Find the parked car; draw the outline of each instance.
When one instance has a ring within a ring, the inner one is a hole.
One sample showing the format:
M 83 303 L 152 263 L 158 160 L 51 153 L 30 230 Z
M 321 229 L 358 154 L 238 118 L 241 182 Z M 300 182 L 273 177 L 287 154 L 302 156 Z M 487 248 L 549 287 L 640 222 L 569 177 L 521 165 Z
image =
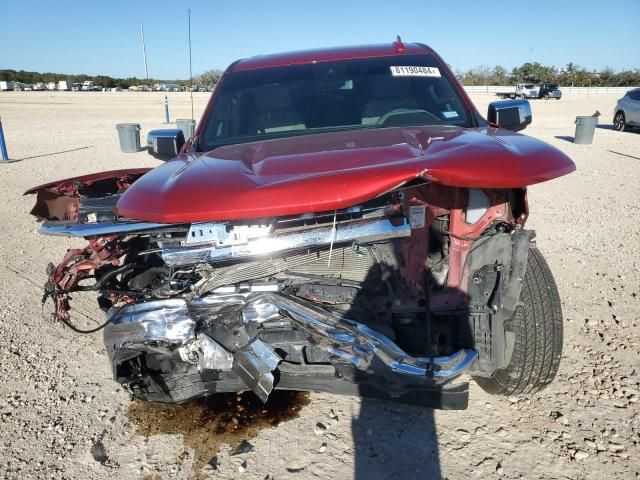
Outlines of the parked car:
M 34 91 L 45 91 L 46 89 L 46 87 L 44 83 L 40 82 L 33 84 L 32 89 Z
M 154 130 L 147 136 L 150 154 L 169 161 L 156 168 L 109 171 L 40 185 L 25 192 L 37 196 L 32 213 L 42 221 L 41 233 L 86 238 L 86 246 L 69 250 L 59 264 L 49 264 L 45 297 L 54 300 L 54 318 L 77 331 L 83 331 L 71 318 L 71 297 L 86 290 L 99 294 L 98 305 L 105 311 L 104 342 L 115 377 L 135 398 L 174 403 L 223 391 L 251 390 L 265 402 L 273 389 L 316 390 L 384 398 L 441 408 L 466 408 L 468 397 L 468 374 L 486 391 L 499 395 L 530 394 L 549 384 L 556 374 L 562 351 L 562 316 L 560 298 L 550 270 L 535 242 L 535 232 L 524 227 L 528 216 L 527 186 L 568 174 L 576 167 L 564 153 L 540 140 L 516 133 L 533 121 L 528 100 L 493 101 L 484 120 L 446 64 L 431 48 L 398 41 L 383 45 L 307 51 L 239 60 L 226 70 L 191 139 L 186 143 L 181 129 Z
M 632 127 L 640 127 L 640 88 L 636 88 L 628 91 L 623 97 L 618 100 L 613 115 L 613 123 L 615 130 L 622 131 L 628 130 Z
M 538 88 L 538 98 L 541 98 L 547 100 L 551 98 L 558 100 L 562 97 L 562 93 L 559 89 L 557 84 L 541 83 Z

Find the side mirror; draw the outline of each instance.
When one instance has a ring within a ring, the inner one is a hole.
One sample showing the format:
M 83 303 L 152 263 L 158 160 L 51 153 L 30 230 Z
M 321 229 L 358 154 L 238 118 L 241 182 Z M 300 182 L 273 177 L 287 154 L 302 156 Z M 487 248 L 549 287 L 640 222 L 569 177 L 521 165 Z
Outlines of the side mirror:
M 528 100 L 520 99 L 508 100 L 496 101 L 489 104 L 487 118 L 489 122 L 507 130 L 518 131 L 522 130 L 532 122 L 532 114 L 530 104 Z
M 156 158 L 163 160 L 168 160 L 176 156 L 177 156 L 185 142 L 183 131 L 180 129 L 160 129 L 150 131 L 147 136 L 147 141 L 148 153 Z

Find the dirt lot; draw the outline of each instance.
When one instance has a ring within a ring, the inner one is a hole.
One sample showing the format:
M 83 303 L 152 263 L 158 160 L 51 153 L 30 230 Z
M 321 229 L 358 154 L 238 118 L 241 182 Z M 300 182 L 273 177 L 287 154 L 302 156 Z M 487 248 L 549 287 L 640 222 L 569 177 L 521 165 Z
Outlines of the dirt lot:
M 119 122 L 140 122 L 144 133 L 163 124 L 163 95 L 148 93 L 23 93 L 0 93 L 0 109 L 10 156 L 21 161 L 0 166 L 0 182 L 3 204 L 0 215 L 0 478 L 190 478 L 197 474 L 222 478 L 273 479 L 331 478 L 335 479 L 488 478 L 593 479 L 640 478 L 640 233 L 640 134 L 611 131 L 611 113 L 617 96 L 569 96 L 559 101 L 533 101 L 534 123 L 526 132 L 568 152 L 579 167 L 575 174 L 530 188 L 530 226 L 538 231 L 538 243 L 556 275 L 566 319 L 565 352 L 555 384 L 534 398 L 490 397 L 473 383 L 468 411 L 442 412 L 391 403 L 322 394 L 286 399 L 269 411 L 253 410 L 259 420 L 228 429 L 217 409 L 197 404 L 190 410 L 129 410 L 130 399 L 111 378 L 100 334 L 81 337 L 43 318 L 40 302 L 47 261 L 58 261 L 72 241 L 38 235 L 36 222 L 28 215 L 33 199 L 20 196 L 27 188 L 50 180 L 108 169 L 158 164 L 145 153 L 120 154 L 114 125 Z M 572 144 L 574 115 L 593 113 L 596 109 L 603 113 L 593 146 Z M 82 326 L 102 318 L 92 298 L 77 297 L 74 307 Z M 187 93 L 169 95 L 172 118 L 189 118 L 190 112 Z M 482 112 L 493 97 L 480 94 L 474 99 Z M 196 94 L 195 110 L 201 112 L 208 95 Z M 240 410 L 234 396 L 223 401 Z M 203 419 L 190 423 L 175 419 Z M 194 463 L 210 463 L 195 470 Z

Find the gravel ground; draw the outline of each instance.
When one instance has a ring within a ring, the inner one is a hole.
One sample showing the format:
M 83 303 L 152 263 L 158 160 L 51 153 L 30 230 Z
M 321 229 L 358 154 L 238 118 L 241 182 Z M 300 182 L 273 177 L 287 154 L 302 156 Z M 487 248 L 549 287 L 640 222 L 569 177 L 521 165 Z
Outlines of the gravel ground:
M 33 218 L 28 215 L 34 199 L 20 196 L 28 187 L 54 179 L 115 168 L 157 165 L 146 153 L 120 154 L 114 125 L 119 122 L 141 122 L 143 132 L 163 126 L 163 95 L 148 93 L 78 93 L 14 92 L 0 94 L 0 111 L 11 158 L 21 161 L 0 166 L 0 184 L 5 206 L 0 210 L 0 429 L 0 478 L 194 478 L 299 479 L 522 478 L 612 479 L 640 477 L 640 363 L 640 193 L 640 134 L 614 132 L 609 124 L 616 96 L 569 96 L 559 101 L 533 101 L 534 124 L 525 132 L 557 146 L 571 156 L 579 168 L 574 174 L 530 188 L 530 226 L 538 231 L 538 242 L 557 279 L 566 320 L 565 350 L 557 379 L 548 389 L 530 398 L 489 396 L 473 383 L 468 411 L 444 412 L 385 402 L 321 394 L 295 400 L 287 412 L 270 412 L 260 425 L 239 426 L 232 436 L 164 428 L 163 412 L 154 410 L 142 424 L 128 415 L 131 400 L 112 380 L 100 335 L 79 336 L 44 318 L 40 302 L 47 261 L 58 261 L 73 242 L 68 239 L 39 236 Z M 597 108 L 603 115 L 592 146 L 573 145 L 574 116 L 592 114 Z M 76 319 L 85 327 L 102 318 L 93 299 L 80 296 L 73 302 Z M 172 118 L 188 118 L 191 112 L 187 94 L 169 94 Z M 479 94 L 474 99 L 482 112 L 494 97 Z M 201 112 L 208 95 L 194 94 L 196 112 Z M 212 445 L 221 445 L 215 459 L 203 457 Z M 234 409 L 243 401 L 227 399 Z

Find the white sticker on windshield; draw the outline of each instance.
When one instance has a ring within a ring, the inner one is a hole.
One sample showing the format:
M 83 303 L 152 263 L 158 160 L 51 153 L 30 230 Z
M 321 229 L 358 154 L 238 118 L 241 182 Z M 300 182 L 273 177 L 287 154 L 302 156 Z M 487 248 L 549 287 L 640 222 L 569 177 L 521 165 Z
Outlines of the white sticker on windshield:
M 443 111 L 442 113 L 443 117 L 448 119 L 452 118 L 456 118 L 460 116 L 459 115 L 456 111 Z
M 420 66 L 390 66 L 390 69 L 392 76 L 406 76 L 429 77 L 441 77 L 441 74 L 438 68 L 434 67 Z

